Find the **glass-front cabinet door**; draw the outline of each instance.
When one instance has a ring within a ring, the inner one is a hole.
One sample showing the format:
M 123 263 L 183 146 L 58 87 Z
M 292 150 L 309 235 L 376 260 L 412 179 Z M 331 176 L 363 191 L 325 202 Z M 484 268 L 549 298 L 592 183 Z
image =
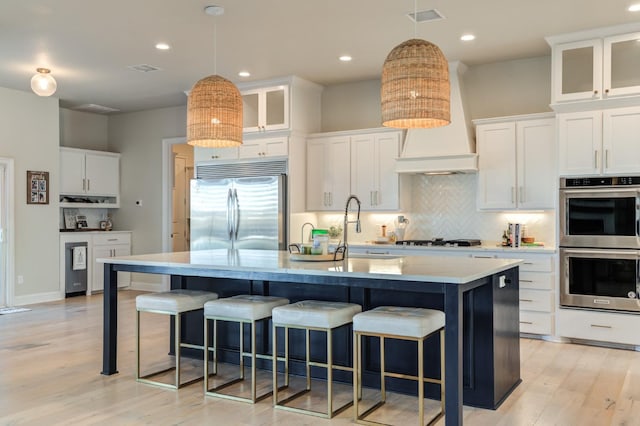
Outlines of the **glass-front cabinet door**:
M 242 91 L 243 105 L 243 132 L 261 132 L 275 130 L 283 130 L 289 128 L 289 97 L 288 86 L 278 86 Z
M 604 62 L 603 66 L 604 74 L 604 96 L 622 96 L 636 94 L 640 93 L 640 54 L 640 33 L 632 33 L 623 35 L 608 37 L 604 39 Z
M 602 41 L 598 39 L 560 44 L 553 47 L 553 82 L 554 86 L 553 93 L 553 103 L 558 102 L 596 99 L 600 98 L 602 90 Z

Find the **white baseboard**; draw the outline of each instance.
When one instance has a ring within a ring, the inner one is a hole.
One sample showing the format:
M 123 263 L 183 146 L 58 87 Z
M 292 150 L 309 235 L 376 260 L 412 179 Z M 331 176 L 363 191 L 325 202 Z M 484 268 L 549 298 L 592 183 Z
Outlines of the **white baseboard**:
M 130 285 L 129 289 L 134 290 L 154 292 L 164 291 L 168 291 L 170 289 L 163 283 L 156 283 L 142 282 L 132 281 Z
M 62 295 L 57 291 L 55 292 L 39 293 L 35 294 L 18 296 L 20 295 L 15 295 L 13 299 L 13 306 L 19 306 L 28 305 L 40 303 L 50 302 L 64 299 L 64 295 Z

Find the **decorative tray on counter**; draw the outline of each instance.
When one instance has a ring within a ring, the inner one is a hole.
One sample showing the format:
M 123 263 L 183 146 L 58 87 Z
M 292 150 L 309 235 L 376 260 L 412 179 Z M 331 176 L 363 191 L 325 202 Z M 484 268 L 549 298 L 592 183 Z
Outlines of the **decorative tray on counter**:
M 325 262 L 328 261 L 342 261 L 344 258 L 345 246 L 338 246 L 334 253 L 326 254 L 327 255 L 304 254 L 300 252 L 300 245 L 296 244 L 290 244 L 289 246 L 290 260 L 295 261 Z

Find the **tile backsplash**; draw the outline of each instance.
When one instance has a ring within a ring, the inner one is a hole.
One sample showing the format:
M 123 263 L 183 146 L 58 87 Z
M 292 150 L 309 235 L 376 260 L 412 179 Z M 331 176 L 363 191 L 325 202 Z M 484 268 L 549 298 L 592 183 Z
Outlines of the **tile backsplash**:
M 363 213 L 361 217 L 362 221 L 362 234 L 357 234 L 350 228 L 349 237 L 350 242 L 361 242 L 373 240 L 379 235 L 381 225 L 387 225 L 388 231 L 394 231 L 397 214 L 403 214 L 411 221 L 406 229 L 405 239 L 427 239 L 442 237 L 446 239 L 465 238 L 476 238 L 488 243 L 499 242 L 508 222 L 517 222 L 526 224 L 528 234 L 550 247 L 555 247 L 555 211 L 517 212 L 490 212 L 477 210 L 476 203 L 477 173 L 435 176 L 417 175 L 412 176 L 411 208 L 401 213 Z M 343 215 L 335 213 L 318 214 L 319 226 L 325 227 L 342 222 Z

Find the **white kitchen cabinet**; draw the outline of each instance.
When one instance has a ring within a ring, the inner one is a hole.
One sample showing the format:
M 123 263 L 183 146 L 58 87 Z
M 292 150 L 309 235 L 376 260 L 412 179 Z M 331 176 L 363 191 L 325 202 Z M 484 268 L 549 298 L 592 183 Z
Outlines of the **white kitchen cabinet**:
M 547 38 L 552 47 L 552 104 L 564 102 L 601 100 L 615 97 L 640 95 L 640 75 L 636 72 L 640 67 L 640 45 L 637 41 L 640 37 L 640 33 L 635 32 L 568 42 L 560 42 L 568 38 L 563 36 Z
M 640 346 L 640 333 L 637 332 L 640 328 L 640 316 L 627 313 L 602 312 L 591 310 L 563 309 L 558 309 L 557 334 L 562 337 Z
M 68 196 L 73 197 L 82 197 L 88 200 L 86 207 L 117 207 L 119 198 L 119 168 L 120 154 L 107 152 L 93 151 L 61 147 L 60 152 L 60 163 L 61 167 L 60 178 L 60 197 Z M 68 206 L 72 205 L 63 199 L 61 206 Z
M 279 86 L 257 88 L 248 90 L 243 90 L 241 93 L 243 101 L 243 132 L 247 133 L 289 129 L 289 85 L 277 85 Z
M 194 146 L 194 163 L 213 162 L 217 161 L 234 160 L 238 159 L 238 147 L 216 148 L 210 148 Z
M 332 136 L 309 139 L 307 143 L 307 187 L 306 202 L 307 210 L 314 211 L 321 211 L 344 210 L 346 201 L 350 194 L 350 136 Z
M 350 141 L 351 161 L 351 193 L 359 197 L 362 203 L 362 210 L 368 211 L 383 210 L 399 210 L 399 201 L 400 176 L 395 171 L 395 163 L 401 149 L 401 131 L 392 133 L 367 134 L 352 136 Z
M 548 335 L 554 335 L 554 329 L 556 305 L 554 254 L 519 253 L 515 250 L 511 252 L 502 251 L 494 252 L 471 253 L 471 257 L 490 257 L 512 259 L 523 259 L 524 263 L 520 265 L 519 270 L 520 333 Z
M 283 156 L 288 156 L 288 137 L 279 137 L 277 138 L 265 138 L 244 140 L 242 145 L 238 147 L 238 156 L 240 159 L 251 158 L 259 158 Z
M 60 266 L 59 285 L 61 297 L 64 297 L 65 291 L 65 244 L 71 242 L 86 242 L 87 248 L 87 294 L 91 294 L 96 291 L 103 291 L 104 287 L 103 268 L 103 263 L 96 263 L 96 259 L 127 255 L 131 255 L 131 232 L 125 231 L 95 231 L 93 232 L 65 232 L 60 234 Z M 131 274 L 127 272 L 118 272 L 118 287 L 125 287 L 129 286 L 131 281 Z
M 194 147 L 194 161 L 196 164 L 221 162 L 222 163 L 237 160 L 258 159 L 272 157 L 284 157 L 288 156 L 288 137 L 282 137 L 245 139 L 240 147 L 222 148 L 212 148 Z
M 589 176 L 640 173 L 640 107 L 627 107 L 603 110 L 565 113 L 558 114 L 559 175 L 564 176 Z
M 555 121 L 548 113 L 535 115 L 511 117 L 506 121 L 500 121 L 505 119 L 476 120 L 477 150 L 479 158 L 477 205 L 478 209 L 552 209 L 555 205 L 555 193 L 551 190 L 557 186 L 555 155 Z
M 102 263 L 97 263 L 95 259 L 122 256 L 127 256 L 131 254 L 131 234 L 127 232 L 123 232 L 115 233 L 110 232 L 106 233 L 94 234 L 92 237 L 92 258 L 93 271 L 91 283 L 91 292 L 104 291 L 104 272 Z M 128 272 L 118 272 L 118 287 L 129 287 L 131 280 L 131 274 Z

